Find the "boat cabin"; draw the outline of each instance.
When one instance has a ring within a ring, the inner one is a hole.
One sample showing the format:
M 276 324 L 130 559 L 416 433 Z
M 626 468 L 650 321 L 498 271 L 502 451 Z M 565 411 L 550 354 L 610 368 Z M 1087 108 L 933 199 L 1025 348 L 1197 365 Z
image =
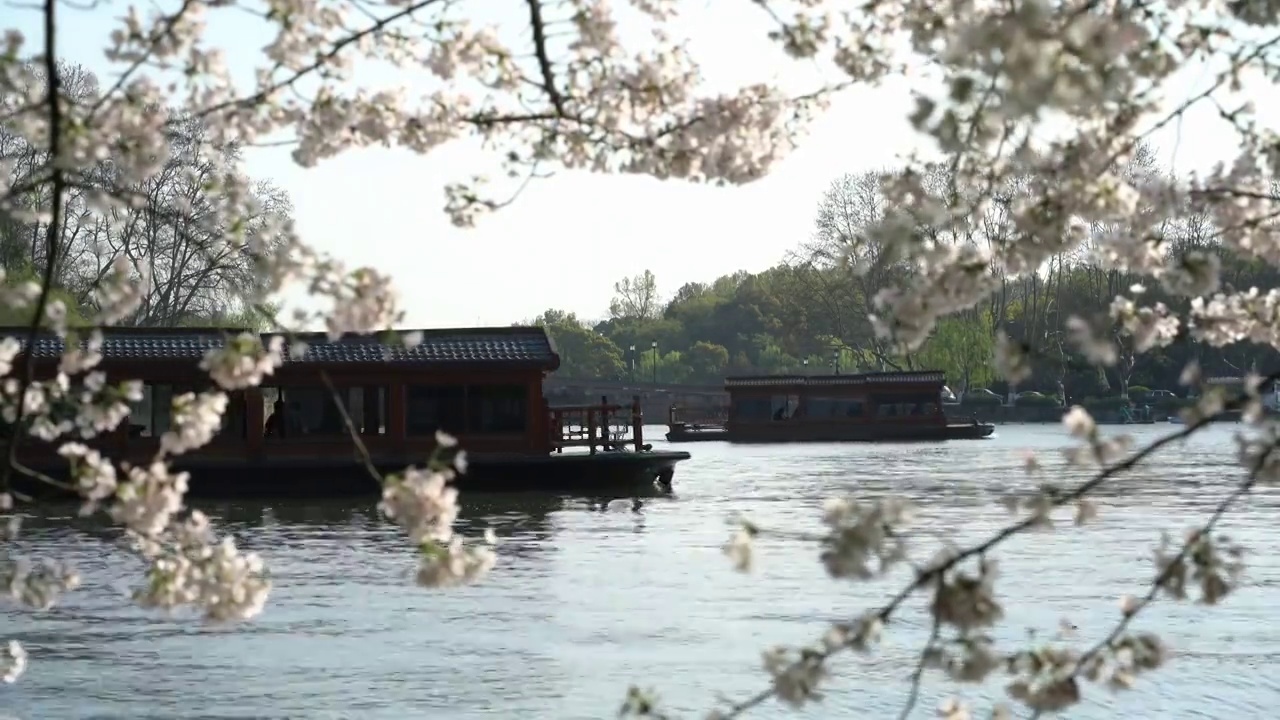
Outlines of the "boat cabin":
M 434 446 L 437 430 L 454 435 L 470 454 L 545 455 L 579 443 L 595 451 L 599 442 L 594 434 L 589 442 L 561 441 L 563 417 L 575 409 L 550 409 L 543 398 L 543 379 L 561 363 L 549 335 L 540 327 L 422 330 L 422 342 L 413 348 L 384 345 L 371 336 L 350 336 L 331 342 L 322 333 L 295 336 L 306 343 L 305 354 L 290 357 L 259 387 L 232 392 L 221 432 L 209 445 L 191 454 L 200 459 L 231 462 L 315 463 L 330 459 L 352 460 L 353 449 L 344 417 L 321 374 L 326 373 L 351 423 L 371 456 L 394 466 L 423 461 Z M 88 443 L 119 457 L 142 463 L 158 450 L 160 436 L 170 428 L 172 399 L 183 393 L 214 388 L 209 376 L 198 367 L 204 355 L 241 331 L 210 328 L 111 328 L 104 331 L 103 360 L 97 369 L 107 372 L 109 381 L 136 379 L 143 381 L 143 396 L 117 431 Z M 37 377 L 53 377 L 63 350 L 63 340 L 46 334 L 36 342 Z M 576 408 L 582 416 L 625 415 L 626 407 Z M 0 335 L 26 340 L 26 328 L 0 328 Z M 31 452 L 53 453 L 56 447 L 46 446 Z
M 730 397 L 728 431 L 734 440 L 821 439 L 839 440 L 868 438 L 890 433 L 888 429 L 897 428 L 921 430 L 948 425 L 941 403 L 945 378 L 941 371 L 910 371 L 843 375 L 812 375 L 728 377 L 724 386 Z

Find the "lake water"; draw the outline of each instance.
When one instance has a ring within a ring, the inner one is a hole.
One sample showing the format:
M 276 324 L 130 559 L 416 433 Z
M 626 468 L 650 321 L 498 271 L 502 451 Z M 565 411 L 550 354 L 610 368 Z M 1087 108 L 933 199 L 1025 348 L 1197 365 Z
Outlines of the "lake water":
M 736 575 L 721 552 L 731 513 L 742 512 L 764 527 L 816 531 L 823 497 L 904 493 L 923 505 L 920 530 L 965 542 L 983 537 L 1009 519 L 995 499 L 1008 490 L 1032 484 L 1021 467 L 1028 448 L 1053 461 L 1068 441 L 1057 426 L 1001 426 L 992 440 L 930 445 L 685 446 L 695 455 L 676 472 L 677 498 L 651 501 L 637 514 L 623 501 L 601 513 L 580 499 L 467 497 L 466 526 L 493 525 L 503 540 L 498 569 L 480 586 L 447 591 L 419 589 L 410 580 L 413 557 L 395 529 L 379 521 L 369 505 L 215 506 L 206 509 L 270 562 L 276 585 L 265 615 L 238 630 L 211 629 L 134 609 L 123 597 L 140 575 L 136 562 L 100 542 L 111 535 L 99 525 L 31 520 L 23 543 L 75 561 L 86 583 L 50 613 L 0 613 L 0 638 L 21 637 L 31 653 L 29 672 L 14 686 L 0 687 L 0 714 L 31 720 L 66 718 L 293 718 L 572 719 L 613 717 L 629 683 L 655 688 L 670 709 L 699 718 L 721 693 L 736 698 L 765 686 L 759 653 L 768 645 L 809 642 L 821 635 L 824 620 L 844 618 L 882 602 L 903 583 L 903 575 L 863 585 L 826 579 L 814 548 L 798 542 L 763 542 L 755 575 Z M 1202 518 L 1243 472 L 1234 462 L 1231 426 L 1218 426 L 1159 455 L 1156 465 L 1128 477 L 1102 496 L 1101 516 L 1087 532 L 1070 527 L 1014 539 L 1001 552 L 1008 641 L 1024 638 L 1028 627 L 1052 634 L 1065 616 L 1078 626 L 1082 644 L 1104 635 L 1118 618 L 1118 596 L 1142 592 L 1152 574 L 1151 551 L 1162 530 L 1179 531 Z M 1158 629 L 1177 652 L 1172 663 L 1124 695 L 1089 688 L 1089 702 L 1071 714 L 1081 718 L 1264 718 L 1280 695 L 1280 623 L 1272 623 L 1280 596 L 1274 525 L 1280 494 L 1264 489 L 1232 514 L 1223 527 L 1253 550 L 1247 585 L 1217 609 L 1165 603 L 1145 614 L 1138 627 Z M 896 718 L 925 626 L 917 602 L 890 629 L 885 647 L 873 657 L 841 660 L 825 702 L 799 715 L 768 703 L 753 717 Z M 936 679 L 925 683 L 916 717 L 927 718 L 954 686 Z M 958 693 L 981 707 L 1001 693 L 994 683 Z M 1138 426 L 1138 441 L 1177 428 Z

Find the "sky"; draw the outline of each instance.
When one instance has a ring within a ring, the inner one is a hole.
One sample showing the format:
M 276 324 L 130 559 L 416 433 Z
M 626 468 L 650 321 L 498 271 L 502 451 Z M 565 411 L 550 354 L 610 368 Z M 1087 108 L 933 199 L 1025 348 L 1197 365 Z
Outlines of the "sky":
M 707 281 L 737 270 L 761 271 L 774 264 L 810 236 L 815 210 L 824 190 L 841 174 L 893 166 L 899 157 L 925 145 L 908 125 L 913 78 L 895 77 L 876 87 L 859 87 L 839 95 L 796 150 L 766 178 L 742 187 L 716 188 L 643 177 L 565 173 L 532 183 L 512 205 L 479 220 L 476 229 L 453 228 L 443 213 L 445 183 L 464 180 L 493 159 L 472 143 L 460 142 L 423 155 L 396 148 L 350 151 L 308 170 L 292 164 L 287 147 L 255 150 L 247 157 L 249 174 L 274 181 L 291 195 L 298 230 L 308 243 L 354 264 L 370 265 L 392 275 L 406 307 L 405 327 L 457 327 L 507 324 L 528 319 L 549 308 L 566 309 L 588 319 L 604 318 L 617 279 L 651 269 L 664 296 L 690 281 Z M 678 29 L 687 33 L 710 81 L 718 87 L 768 79 L 795 88 L 816 79 L 818 71 L 787 66 L 765 38 L 768 26 L 750 3 L 694 1 Z M 1161 159 L 1181 172 L 1206 169 L 1235 156 L 1235 134 L 1205 105 L 1154 137 Z M 101 55 L 107 33 L 129 6 L 105 1 L 92 10 L 61 12 L 60 55 L 107 78 L 114 72 Z M 211 37 L 227 54 L 238 76 L 259 62 L 267 36 L 261 22 L 242 14 L 211 28 Z M 5 26 L 15 26 L 32 41 L 42 43 L 38 13 L 6 9 Z M 1170 95 L 1184 97 L 1207 81 L 1204 71 L 1185 72 Z M 417 83 L 412 76 L 360 76 L 361 83 Z M 477 21 L 502 20 L 501 0 L 492 0 L 491 14 Z M 1252 98 L 1261 104 L 1280 104 L 1266 94 Z

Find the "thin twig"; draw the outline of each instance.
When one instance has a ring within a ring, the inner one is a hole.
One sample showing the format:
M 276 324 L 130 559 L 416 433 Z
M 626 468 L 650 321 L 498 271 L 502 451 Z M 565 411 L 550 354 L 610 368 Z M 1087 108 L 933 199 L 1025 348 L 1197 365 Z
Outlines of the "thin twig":
M 934 617 L 930 634 L 921 651 L 916 665 L 912 674 L 907 698 L 899 715 L 899 720 L 906 720 L 918 702 L 920 687 L 929 654 L 933 649 L 933 645 L 939 637 L 941 629 L 941 623 Z
M 331 395 L 332 400 L 337 407 L 342 418 L 347 431 L 357 449 L 365 469 L 374 480 L 381 486 L 385 480 L 376 467 L 357 429 L 328 374 L 326 370 L 320 370 L 320 377 Z
M 340 414 L 347 432 L 358 452 L 364 468 L 381 487 L 386 479 L 377 469 L 363 440 L 339 395 L 331 378 L 325 370 L 321 370 L 320 376 Z M 253 303 L 249 306 L 252 311 L 276 326 L 282 327 L 275 312 L 271 310 L 262 303 Z M 286 328 L 278 333 L 292 340 L 296 337 L 296 333 Z
M 16 460 L 12 462 L 12 468 L 20 474 L 34 479 L 58 489 L 67 492 L 76 492 L 77 488 L 73 485 L 59 480 L 27 466 Z

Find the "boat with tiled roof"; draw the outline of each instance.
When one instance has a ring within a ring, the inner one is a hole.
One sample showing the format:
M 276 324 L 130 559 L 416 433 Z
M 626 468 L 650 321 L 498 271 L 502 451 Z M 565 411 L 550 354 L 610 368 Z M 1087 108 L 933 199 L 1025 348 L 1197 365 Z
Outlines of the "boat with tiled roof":
M 561 364 L 552 339 L 539 327 L 498 327 L 410 331 L 422 336 L 416 345 L 386 344 L 371 336 L 349 336 L 331 342 L 321 333 L 293 337 L 307 346 L 301 354 L 285 353 L 285 361 L 261 386 L 232 392 L 221 431 L 207 446 L 176 458 L 175 468 L 191 471 L 191 495 L 209 497 L 323 497 L 370 494 L 375 488 L 335 399 L 321 377 L 324 370 L 375 467 L 385 473 L 425 462 L 435 447 L 437 431 L 455 436 L 468 455 L 468 470 L 456 481 L 462 491 L 538 491 L 627 496 L 670 489 L 676 463 L 691 457 L 684 451 L 655 451 L 644 442 L 638 399 L 627 405 L 549 407 L 542 393 L 543 380 Z M 111 380 L 138 379 L 144 383 L 143 397 L 116 431 L 87 443 L 116 458 L 140 464 L 154 455 L 169 424 L 172 397 L 213 387 L 208 375 L 198 367 L 202 358 L 239 332 L 208 328 L 111 328 L 104 331 L 101 368 Z M 33 439 L 18 454 L 26 466 L 55 475 L 67 473 L 67 462 L 56 455 L 56 448 Z M 59 337 L 41 335 L 35 346 L 38 376 L 51 376 L 65 347 Z M 0 335 L 25 340 L 25 328 L 0 328 Z
M 831 375 L 772 375 L 728 377 L 724 387 L 730 397 L 726 420 L 720 425 L 695 428 L 671 415 L 668 438 L 672 442 L 720 440 L 737 443 L 930 441 L 986 438 L 994 433 L 994 425 L 977 422 L 950 422 L 941 406 L 945 377 L 941 371 L 902 371 Z

